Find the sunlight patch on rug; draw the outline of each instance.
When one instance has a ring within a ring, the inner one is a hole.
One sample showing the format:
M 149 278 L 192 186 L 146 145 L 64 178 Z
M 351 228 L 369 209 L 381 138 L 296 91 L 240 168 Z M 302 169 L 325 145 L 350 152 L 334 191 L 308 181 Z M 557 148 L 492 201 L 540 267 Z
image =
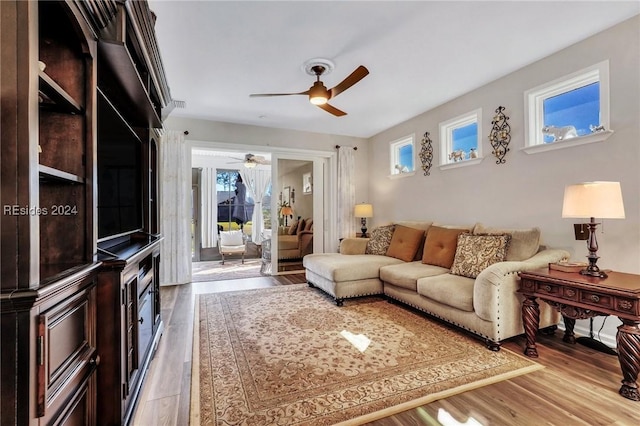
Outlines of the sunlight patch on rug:
M 238 259 L 233 258 L 227 260 L 223 266 L 220 261 L 214 261 L 196 262 L 192 263 L 192 282 L 220 281 L 224 280 L 250 278 L 261 276 L 260 269 L 263 262 L 259 259 L 245 260 L 244 264 Z
M 492 352 L 481 342 L 433 321 L 418 313 L 375 297 L 350 300 L 342 307 L 336 307 L 325 294 L 302 284 L 254 290 L 200 295 L 196 302 L 196 318 L 193 354 L 191 424 L 213 425 L 232 424 L 262 425 L 283 424 L 359 424 L 419 406 L 435 400 L 536 370 L 543 366 L 507 350 Z M 344 330 L 357 342 L 370 342 L 363 352 L 344 337 Z

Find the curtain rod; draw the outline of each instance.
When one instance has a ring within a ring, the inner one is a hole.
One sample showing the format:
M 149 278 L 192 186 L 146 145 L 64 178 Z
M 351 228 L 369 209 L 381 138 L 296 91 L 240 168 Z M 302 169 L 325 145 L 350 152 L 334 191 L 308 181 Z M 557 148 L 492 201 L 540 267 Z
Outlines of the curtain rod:
M 339 145 L 336 145 L 335 148 L 338 149 L 342 146 Z M 359 149 L 357 147 L 353 147 L 354 151 L 355 150 Z

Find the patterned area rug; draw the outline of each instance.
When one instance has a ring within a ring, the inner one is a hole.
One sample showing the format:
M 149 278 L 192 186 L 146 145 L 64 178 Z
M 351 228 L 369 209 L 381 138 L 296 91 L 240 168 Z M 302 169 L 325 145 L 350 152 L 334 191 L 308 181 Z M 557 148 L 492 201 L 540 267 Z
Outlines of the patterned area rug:
M 238 257 L 233 257 L 225 261 L 223 266 L 219 260 L 215 261 L 192 262 L 192 282 L 198 282 L 217 281 L 235 279 L 252 278 L 261 276 L 260 270 L 262 263 L 261 259 L 246 259 L 244 265 Z
M 200 295 L 196 307 L 192 388 L 191 425 L 294 425 L 361 424 L 462 392 L 536 370 L 542 366 L 508 350 L 490 352 L 481 341 L 459 333 L 410 310 L 374 297 L 346 301 L 344 307 L 338 307 L 318 290 L 302 284 L 254 290 Z

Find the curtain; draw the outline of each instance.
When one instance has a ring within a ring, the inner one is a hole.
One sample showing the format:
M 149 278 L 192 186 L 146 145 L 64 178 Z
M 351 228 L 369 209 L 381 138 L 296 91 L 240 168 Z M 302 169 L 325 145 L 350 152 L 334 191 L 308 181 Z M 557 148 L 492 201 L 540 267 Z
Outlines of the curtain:
M 355 197 L 355 186 L 353 180 L 353 175 L 355 168 L 355 163 L 354 148 L 342 146 L 338 148 L 338 182 L 337 213 L 338 225 L 337 229 L 339 238 L 355 237 L 356 232 L 355 219 L 354 215 Z
M 262 201 L 269 185 L 271 180 L 271 170 L 267 170 L 256 168 L 251 169 L 244 169 L 240 171 L 243 181 L 247 187 L 255 204 L 252 217 L 252 241 L 259 244 L 262 240 L 262 233 L 264 226 L 263 208 Z
M 203 248 L 214 247 L 217 245 L 217 190 L 216 191 L 217 169 L 209 167 L 203 167 L 201 175 L 201 239 Z
M 161 285 L 185 284 L 191 281 L 191 239 L 190 226 L 191 216 L 190 212 L 191 206 L 191 175 L 183 133 L 178 131 L 167 131 L 160 140 L 160 168 L 159 173 L 161 193 L 160 216 L 160 231 L 164 238 L 161 247 L 161 264 L 162 268 Z

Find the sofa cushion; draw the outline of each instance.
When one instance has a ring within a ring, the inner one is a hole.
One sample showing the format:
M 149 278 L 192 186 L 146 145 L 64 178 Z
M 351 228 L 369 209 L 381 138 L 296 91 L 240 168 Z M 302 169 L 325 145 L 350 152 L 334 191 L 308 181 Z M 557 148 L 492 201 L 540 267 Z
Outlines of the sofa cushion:
M 368 241 L 365 253 L 368 254 L 382 255 L 386 255 L 389 246 L 393 235 L 394 229 L 394 225 L 388 225 L 375 228 L 371 231 L 369 242 Z
M 511 234 L 511 239 L 505 260 L 510 261 L 522 261 L 530 258 L 537 253 L 539 249 L 540 233 L 540 229 L 536 227 L 527 229 L 515 229 L 503 228 L 487 227 L 480 223 L 477 223 L 474 229 L 474 234 Z
M 346 255 L 365 254 L 366 248 L 368 242 L 368 238 L 345 238 L 340 241 L 339 253 Z
M 289 227 L 287 232 L 289 236 L 290 235 L 295 235 L 297 231 L 298 225 L 298 221 L 294 221 Z
M 428 264 L 439 266 L 449 269 L 452 265 L 454 260 L 458 236 L 463 233 L 468 232 L 468 229 L 450 228 L 446 228 L 438 226 L 431 226 L 427 232 L 424 246 L 422 262 Z
M 495 235 L 476 235 L 465 233 L 458 236 L 457 246 L 454 261 L 451 270 L 451 274 L 465 276 L 470 278 L 474 278 L 483 270 L 495 263 L 501 262 L 505 260 L 509 243 L 511 239 L 511 234 Z
M 449 274 L 444 274 L 431 277 L 420 278 L 417 282 L 417 292 L 422 296 L 429 298 L 445 305 L 469 312 L 473 312 L 473 293 L 475 280 L 471 278 Z
M 448 269 L 437 266 L 424 264 L 420 261 L 416 261 L 412 262 L 386 266 L 380 268 L 380 279 L 385 282 L 401 287 L 409 289 L 413 291 L 417 291 L 417 280 L 424 277 L 430 276 L 434 276 L 448 273 Z
M 312 218 L 308 218 L 307 220 L 306 218 L 304 230 L 307 231 L 311 231 L 313 228 L 313 220 Z
M 329 280 L 336 282 L 360 280 L 362 279 L 379 278 L 379 270 L 383 266 L 401 263 L 402 261 L 398 259 L 386 256 L 378 255 L 344 255 L 336 253 L 317 253 L 315 254 L 309 254 L 303 258 L 303 266 L 307 269 Z
M 386 253 L 387 256 L 394 257 L 407 262 L 412 261 L 418 249 L 425 231 L 400 225 L 396 225 L 389 247 Z
M 294 235 L 278 235 L 278 251 L 287 250 L 298 250 L 298 236 Z

